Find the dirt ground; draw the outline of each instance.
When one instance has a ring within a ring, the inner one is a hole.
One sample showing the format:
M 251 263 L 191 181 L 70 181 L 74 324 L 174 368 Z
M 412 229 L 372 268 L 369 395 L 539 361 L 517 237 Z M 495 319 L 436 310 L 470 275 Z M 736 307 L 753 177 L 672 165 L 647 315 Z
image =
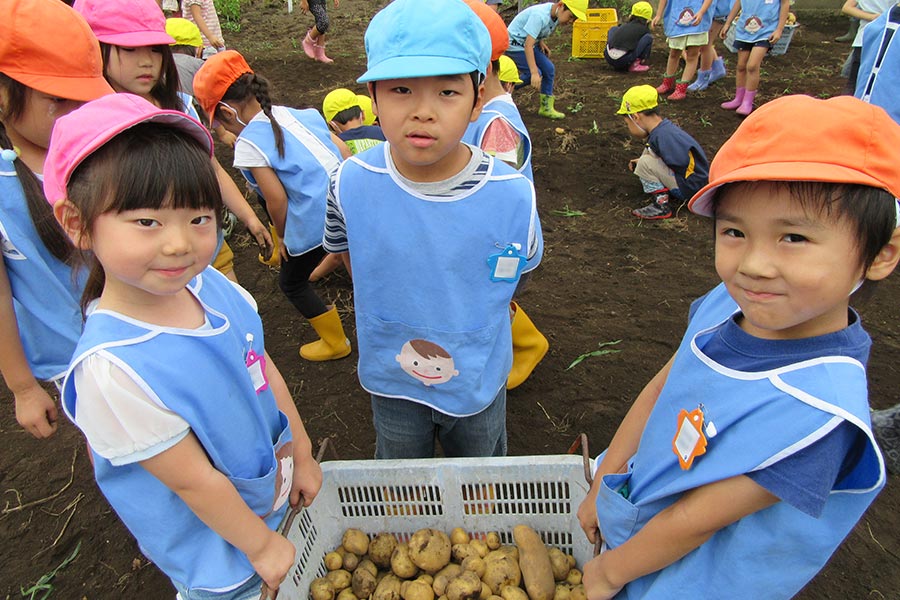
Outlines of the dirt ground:
M 536 117 L 537 94 L 523 89 L 516 96 L 533 138 L 536 188 L 546 244 L 544 260 L 519 301 L 550 341 L 550 352 L 527 382 L 509 394 L 509 448 L 512 455 L 562 454 L 580 431 L 588 433 L 593 450 L 604 448 L 637 392 L 674 351 L 682 333 L 690 301 L 717 283 L 711 252 L 711 223 L 681 210 L 671 221 L 639 223 L 629 211 L 644 204 L 639 183 L 626 169 L 626 162 L 642 150 L 614 113 L 624 90 L 637 83 L 657 84 L 663 72 L 666 52 L 660 33 L 654 48 L 651 71 L 644 76 L 613 73 L 602 59 L 568 60 L 572 38 L 568 29 L 550 40 L 557 66 L 557 107 L 568 113 L 565 121 L 553 122 Z M 0 485 L 3 494 L 0 521 L 0 598 L 43 598 L 43 593 L 19 595 L 73 554 L 75 558 L 54 577 L 52 598 L 102 600 L 118 598 L 172 598 L 174 594 L 165 577 L 145 559 L 96 488 L 81 436 L 67 420 L 52 440 L 36 441 L 16 425 L 8 392 L 0 395 L 7 409 L 0 414 Z M 267 331 L 267 348 L 286 377 L 314 443 L 330 437 L 342 458 L 372 458 L 374 441 L 368 398 L 356 379 L 356 353 L 344 360 L 317 365 L 298 358 L 297 346 L 314 339 L 314 332 L 281 296 L 274 272 L 258 264 L 245 233 L 234 236 L 238 278 L 256 296 Z M 366 24 L 383 0 L 349 0 L 331 10 L 333 66 L 310 62 L 299 46 L 312 17 L 296 12 L 289 16 L 280 1 L 245 1 L 241 32 L 226 35 L 230 46 L 243 52 L 252 66 L 272 81 L 278 104 L 320 107 L 324 93 L 338 86 L 353 87 L 365 64 L 362 37 Z M 802 599 L 900 598 L 900 485 L 894 478 L 821 574 L 799 595 Z M 837 14 L 799 14 L 800 26 L 786 55 L 765 60 L 760 101 L 793 92 L 828 98 L 841 90 L 840 66 L 849 47 L 830 42 L 847 24 Z M 882 285 L 873 301 L 859 309 L 875 343 L 869 369 L 872 407 L 883 408 L 897 401 L 900 326 L 890 300 L 900 294 L 900 278 L 896 274 Z M 662 107 L 665 114 L 695 136 L 711 157 L 739 123 L 739 117 L 717 107 L 732 92 L 734 56 L 725 51 L 730 76 L 705 92 Z M 352 289 L 347 277 L 335 274 L 320 287 L 322 295 L 339 306 L 348 335 L 354 340 Z M 575 357 L 618 339 L 617 353 L 591 357 L 567 371 Z M 228 151 L 220 149 L 220 161 L 230 165 Z

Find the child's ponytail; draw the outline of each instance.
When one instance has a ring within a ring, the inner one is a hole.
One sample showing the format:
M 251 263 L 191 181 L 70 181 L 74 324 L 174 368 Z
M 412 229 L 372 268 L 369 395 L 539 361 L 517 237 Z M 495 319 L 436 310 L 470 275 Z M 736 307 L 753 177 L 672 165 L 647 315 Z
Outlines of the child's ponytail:
M 269 86 L 268 82 L 265 78 L 254 73 L 250 77 L 250 90 L 260 105 L 265 115 L 269 118 L 273 131 L 279 156 L 283 158 L 285 154 L 283 131 L 273 116 L 272 111 L 272 102 L 269 93 Z
M 32 171 L 20 160 L 16 158 L 13 162 L 18 179 L 22 187 L 31 219 L 41 241 L 52 255 L 63 262 L 68 262 L 72 255 L 74 248 L 55 218 L 43 192 L 42 186 Z M 13 119 L 19 116 L 24 107 L 26 87 L 0 72 L 0 86 L 7 91 L 7 104 L 4 108 L 3 118 Z M 0 121 L 0 148 L 12 149 L 13 145 L 6 131 L 4 124 Z

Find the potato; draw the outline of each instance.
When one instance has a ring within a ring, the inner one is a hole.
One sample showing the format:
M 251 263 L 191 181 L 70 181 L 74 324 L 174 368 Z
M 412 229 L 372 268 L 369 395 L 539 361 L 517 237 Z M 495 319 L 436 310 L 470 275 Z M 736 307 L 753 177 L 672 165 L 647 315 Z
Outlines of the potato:
M 586 592 L 583 585 L 578 585 L 571 588 L 570 596 L 570 600 L 587 600 Z
M 472 539 L 469 544 L 477 553 L 479 557 L 483 558 L 487 555 L 490 550 L 487 545 L 485 541 L 477 539 Z
M 571 600 L 571 589 L 567 584 L 563 583 L 557 583 L 554 595 L 552 600 Z
M 508 556 L 517 562 L 518 562 L 520 554 L 518 548 L 514 546 L 503 545 L 497 549 L 492 551 L 485 557 L 486 561 L 493 555 L 495 556 L 499 555 Z
M 464 529 L 457 527 L 452 530 L 450 534 L 451 545 L 462 544 L 468 544 L 470 541 L 470 536 Z
M 494 550 L 498 549 L 501 545 L 501 540 L 499 534 L 496 532 L 489 532 L 485 538 L 485 542 L 489 550 Z
M 490 587 L 493 594 L 499 595 L 502 587 L 506 585 L 518 586 L 521 581 L 521 572 L 517 561 L 508 554 L 496 551 L 489 554 L 485 559 L 486 570 L 482 578 L 484 582 Z
M 436 596 L 441 596 L 445 595 L 446 588 L 450 580 L 461 574 L 463 570 L 461 566 L 456 564 L 448 564 L 448 565 L 435 574 L 433 580 L 433 590 Z
M 310 594 L 313 600 L 333 600 L 335 596 L 335 588 L 331 582 L 324 578 L 317 578 L 310 583 Z
M 399 543 L 394 549 L 390 558 L 390 568 L 392 572 L 400 578 L 405 579 L 409 579 L 415 576 L 418 571 L 418 567 L 410 560 L 408 545 L 405 543 Z
M 400 589 L 401 591 L 401 580 L 389 572 L 379 581 L 372 596 L 372 600 L 401 600 Z
M 528 525 L 519 525 L 513 528 L 513 536 L 520 553 L 519 563 L 524 581 L 525 588 L 531 600 L 552 600 L 555 592 L 555 584 L 554 575 L 548 551 L 538 533 Z
M 453 562 L 460 563 L 466 558 L 470 556 L 478 556 L 477 551 L 468 543 L 466 544 L 454 544 L 451 549 L 451 554 Z
M 485 583 L 481 581 L 481 588 L 482 586 L 481 592 L 479 596 L 479 600 L 488 600 L 492 596 L 492 592 L 489 586 Z
M 565 554 L 557 548 L 551 548 L 548 550 L 552 570 L 555 581 L 561 581 L 565 580 L 571 567 Z
M 361 600 L 367 599 L 376 590 L 376 576 L 369 570 L 360 566 L 353 573 L 351 583 L 352 589 L 356 597 Z
M 418 580 L 406 581 L 401 584 L 401 597 L 405 600 L 434 600 L 434 593 L 430 584 L 426 581 L 417 579 Z
M 344 551 L 342 558 L 342 568 L 352 573 L 358 566 L 360 561 L 358 556 L 350 552 Z
M 336 600 L 360 600 L 356 596 L 352 589 L 352 587 L 348 587 L 338 593 Z
M 569 572 L 566 578 L 566 582 L 573 586 L 578 585 L 582 583 L 582 573 L 577 569 L 572 568 Z
M 374 577 L 378 575 L 378 570 L 374 563 L 368 558 L 363 558 L 359 563 L 356 570 L 363 569 L 367 571 Z
M 341 568 L 343 564 L 343 560 L 342 555 L 335 551 L 336 552 L 330 552 L 326 554 L 323 561 L 327 570 L 332 571 L 337 570 Z M 349 572 L 353 570 L 348 569 Z
M 484 574 L 486 569 L 486 565 L 483 559 L 477 556 L 469 556 L 462 561 L 461 566 L 464 570 L 473 571 L 480 579 Z
M 501 588 L 501 596 L 503 600 L 529 600 L 529 597 L 524 590 L 517 586 L 506 585 Z
M 477 600 L 480 596 L 482 588 L 482 583 L 477 575 L 471 571 L 463 571 L 461 574 L 449 581 L 446 590 L 446 595 L 449 600 Z
M 426 582 L 429 586 L 433 585 L 434 580 L 434 576 L 426 573 L 425 573 L 418 575 L 417 580 Z
M 398 544 L 396 538 L 391 533 L 379 533 L 369 542 L 368 553 L 369 557 L 375 565 L 381 569 L 390 569 L 392 553 Z
M 358 529 L 349 528 L 345 531 L 342 537 L 342 547 L 348 552 L 361 556 L 366 554 L 368 550 L 369 540 L 368 536 L 365 533 Z
M 347 570 L 339 569 L 327 573 L 325 577 L 333 586 L 335 591 L 338 592 L 350 586 L 351 584 L 351 575 Z
M 428 573 L 434 574 L 444 567 L 449 563 L 451 554 L 451 546 L 449 536 L 444 532 L 433 529 L 421 529 L 413 534 L 408 543 L 410 559 L 419 568 Z
M 573 555 L 567 554 L 566 553 L 566 558 L 568 562 L 569 566 L 569 568 L 575 568 L 576 566 L 576 560 Z

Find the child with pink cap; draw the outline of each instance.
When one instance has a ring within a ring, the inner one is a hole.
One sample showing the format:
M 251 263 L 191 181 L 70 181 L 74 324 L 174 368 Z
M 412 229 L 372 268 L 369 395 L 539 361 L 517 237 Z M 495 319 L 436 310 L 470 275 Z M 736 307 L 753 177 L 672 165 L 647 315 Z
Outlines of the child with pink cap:
M 220 189 L 211 163 L 212 139 L 200 123 L 179 111 L 161 110 L 134 94 L 108 94 L 57 120 L 45 163 L 44 191 L 56 218 L 91 270 L 81 303 L 88 317 L 63 384 L 63 409 L 88 439 L 97 485 L 150 559 L 171 579 L 180 599 L 243 600 L 258 598 L 261 582 L 276 590 L 294 562 L 294 546 L 275 531 L 289 504 L 310 503 L 320 488 L 323 475 L 311 453 L 311 443 L 282 376 L 266 352 L 261 321 L 251 295 L 208 265 L 215 251 L 221 211 Z
M 73 248 L 62 230 L 55 224 L 41 190 L 40 181 L 51 130 L 56 119 L 84 102 L 113 92 L 103 78 L 98 44 L 84 20 L 66 4 L 41 0 L 11 0 L 5 3 L 0 24 L 0 251 L 0 346 L 0 373 L 14 397 L 16 417 L 19 424 L 38 439 L 52 435 L 57 427 L 57 410 L 55 402 L 38 381 L 60 382 L 81 332 L 82 321 L 78 303 L 85 280 L 73 276 L 69 263 Z M 39 30 L 54 31 L 54 37 L 34 34 Z
M 170 46 L 175 40 L 166 31 L 166 19 L 156 0 L 76 0 L 74 8 L 84 16 L 100 42 L 105 76 L 116 92 L 127 92 L 143 97 L 159 108 L 182 111 L 199 120 L 192 98 L 181 89 L 177 69 Z M 213 161 L 225 204 L 247 227 L 266 256 L 270 255 L 273 247 L 270 235 L 231 178 L 214 157 Z M 233 253 L 222 236 L 213 266 L 235 280 L 233 269 Z
M 885 485 L 884 461 L 872 431 L 865 370 L 872 342 L 851 305 L 855 292 L 888 277 L 900 261 L 900 174 L 895 166 L 900 129 L 882 109 L 845 96 L 824 100 L 790 95 L 770 102 L 752 113 L 721 148 L 711 164 L 709 183 L 690 199 L 689 210 L 714 220 L 715 268 L 722 282 L 692 304 L 687 330 L 675 354 L 641 392 L 600 459 L 588 494 L 577 515 L 590 541 L 603 541 L 601 553 L 584 566 L 585 591 L 591 599 L 669 599 L 675 589 L 682 598 L 790 599 L 818 573 Z

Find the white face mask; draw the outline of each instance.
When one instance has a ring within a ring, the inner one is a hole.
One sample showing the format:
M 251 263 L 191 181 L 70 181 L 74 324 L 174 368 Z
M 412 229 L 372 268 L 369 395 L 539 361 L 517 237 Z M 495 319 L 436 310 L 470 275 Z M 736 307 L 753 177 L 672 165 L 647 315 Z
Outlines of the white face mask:
M 219 104 L 223 106 L 232 112 L 238 124 L 245 127 L 248 124 L 241 120 L 240 116 L 238 112 L 235 108 L 224 102 L 220 100 Z
M 638 124 L 637 120 L 634 115 L 635 114 L 629 114 L 628 116 L 629 118 L 636 127 L 646 134 L 648 134 L 647 130 L 646 130 Z

